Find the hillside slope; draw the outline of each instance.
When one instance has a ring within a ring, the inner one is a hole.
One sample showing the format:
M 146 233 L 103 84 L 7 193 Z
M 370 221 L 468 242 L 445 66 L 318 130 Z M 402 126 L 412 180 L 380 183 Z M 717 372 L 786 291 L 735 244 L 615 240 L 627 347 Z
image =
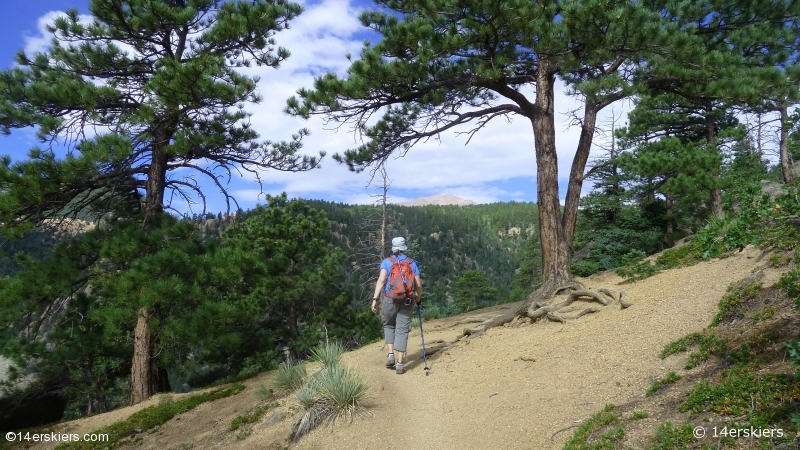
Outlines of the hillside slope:
M 381 343 L 369 345 L 344 355 L 343 362 L 356 368 L 372 386 L 367 404 L 372 415 L 319 428 L 289 447 L 293 449 L 483 449 L 487 448 L 528 449 L 561 448 L 576 426 L 610 402 L 618 405 L 641 400 L 652 382 L 673 370 L 683 375 L 701 369 L 684 370 L 686 356 L 658 357 L 664 345 L 707 326 L 717 311 L 717 305 L 728 285 L 750 276 L 755 267 L 765 266 L 762 253 L 750 247 L 732 257 L 667 271 L 637 283 L 624 283 L 615 274 L 607 273 L 585 280 L 588 287 L 605 287 L 624 292 L 635 305 L 624 310 L 615 305 L 566 324 L 542 322 L 523 326 L 496 328 L 430 358 L 430 376 L 424 376 L 419 329 L 412 332 L 407 374 L 400 376 L 382 366 L 386 352 Z M 151 432 L 141 433 L 129 447 L 139 449 L 282 448 L 299 410 L 288 397 L 251 428 L 233 432 L 228 430 L 233 419 L 257 407 L 256 386 L 269 381 L 271 374 L 264 374 L 247 382 L 248 389 L 235 396 L 202 405 L 179 416 Z M 460 333 L 466 315 L 423 323 L 426 344 L 440 339 L 451 341 Z M 53 430 L 76 433 L 90 432 L 132 412 L 132 408 L 60 425 Z M 489 317 L 512 304 L 472 312 L 469 317 Z M 766 268 L 764 282 L 768 286 L 778 280 L 778 270 Z M 626 444 L 639 449 L 645 444 L 632 435 Z M 643 419 L 642 426 L 654 430 L 655 419 Z

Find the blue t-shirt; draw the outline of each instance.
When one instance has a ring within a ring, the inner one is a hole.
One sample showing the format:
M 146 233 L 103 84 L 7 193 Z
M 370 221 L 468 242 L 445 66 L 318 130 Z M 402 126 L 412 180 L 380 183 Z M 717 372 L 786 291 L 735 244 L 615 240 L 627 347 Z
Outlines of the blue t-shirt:
M 386 258 L 381 264 L 381 269 L 386 270 L 387 274 L 387 280 L 384 287 L 384 293 L 388 293 L 389 285 L 389 281 L 388 276 L 391 272 L 391 267 L 393 263 L 390 258 Z M 412 259 L 410 266 L 415 276 L 419 276 L 419 271 L 415 261 Z M 409 258 L 406 254 L 402 254 L 400 255 L 392 255 L 398 262 L 404 261 Z

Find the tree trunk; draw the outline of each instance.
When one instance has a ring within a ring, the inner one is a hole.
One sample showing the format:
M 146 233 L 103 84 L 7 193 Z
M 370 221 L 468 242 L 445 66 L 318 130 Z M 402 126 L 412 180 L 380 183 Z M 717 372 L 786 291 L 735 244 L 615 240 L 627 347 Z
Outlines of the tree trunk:
M 672 241 L 672 236 L 675 230 L 674 209 L 674 198 L 672 194 L 665 194 L 666 200 L 666 215 L 667 221 L 666 228 L 667 240 Z
M 134 333 L 134 348 L 131 377 L 131 406 L 146 400 L 152 395 L 151 377 L 152 367 L 152 338 L 149 328 L 149 324 L 151 313 L 149 308 L 141 307 Z
M 171 383 L 170 385 L 168 374 L 166 367 L 161 367 L 159 366 L 157 371 L 154 372 L 157 374 L 157 380 L 158 392 L 162 392 L 167 393 L 172 392 Z
M 150 319 L 153 313 L 152 307 L 143 306 L 139 309 L 137 323 L 134 333 L 134 348 L 131 372 L 131 405 L 137 404 L 149 398 L 154 391 L 151 380 L 152 370 L 153 339 L 149 327 Z M 167 142 L 166 133 L 161 133 L 154 136 L 153 151 L 146 187 L 146 198 L 144 224 L 145 230 L 149 227 L 156 215 L 163 211 L 163 200 L 165 187 L 167 166 L 167 156 L 161 151 L 162 145 Z
M 564 235 L 568 247 L 571 251 L 577 220 L 580 197 L 584 177 L 584 173 L 590 152 L 596 124 L 597 115 L 595 102 L 591 98 L 587 98 L 585 103 L 583 123 L 576 153 L 573 160 L 566 197 L 562 223 L 563 223 Z
M 788 118 L 787 106 L 782 104 L 779 111 L 780 113 L 780 137 L 779 150 L 780 160 L 784 181 L 787 183 L 793 181 L 794 177 L 794 174 L 792 170 L 792 163 L 788 148 L 788 130 L 787 126 Z
M 710 201 L 712 214 L 719 217 L 722 213 L 722 199 L 721 190 L 719 186 L 720 173 L 716 173 L 713 175 L 716 185 L 710 190 Z M 706 121 L 707 143 L 710 150 L 717 151 L 716 144 L 715 121 L 712 112 L 712 106 L 709 106 L 706 110 Z
M 541 57 L 537 76 L 535 110 L 531 117 L 535 141 L 537 172 L 537 202 L 539 210 L 539 219 L 542 254 L 542 275 L 543 287 L 556 287 L 572 279 L 570 265 L 571 253 L 562 221 L 558 187 L 558 168 L 555 141 L 554 106 L 554 88 L 555 78 L 550 65 L 545 57 Z

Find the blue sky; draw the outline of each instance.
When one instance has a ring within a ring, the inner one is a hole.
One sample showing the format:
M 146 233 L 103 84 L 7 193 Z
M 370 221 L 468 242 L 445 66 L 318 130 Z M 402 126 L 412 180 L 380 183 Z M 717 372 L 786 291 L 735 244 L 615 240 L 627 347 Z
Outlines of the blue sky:
M 291 23 L 291 29 L 277 35 L 278 42 L 293 54 L 278 70 L 259 68 L 248 69 L 248 74 L 261 76 L 259 88 L 264 98 L 264 102 L 245 108 L 253 113 L 252 124 L 265 140 L 287 140 L 299 128 L 308 127 L 312 133 L 305 141 L 304 151 L 312 155 L 323 149 L 328 153 L 320 169 L 300 174 L 265 171 L 262 175 L 264 193 L 275 194 L 285 191 L 292 197 L 320 199 L 350 203 L 371 203 L 375 188 L 368 186 L 369 174 L 353 174 L 331 159 L 330 155 L 359 145 L 356 137 L 347 130 L 327 130 L 319 119 L 304 120 L 288 116 L 282 112 L 286 99 L 302 87 L 310 87 L 314 76 L 329 71 L 343 74 L 348 65 L 346 54 L 358 55 L 366 34 L 357 19 L 357 13 L 372 4 L 347 0 L 324 0 L 303 3 L 306 11 Z M 432 141 L 414 148 L 404 157 L 391 160 L 387 166 L 392 183 L 390 190 L 391 201 L 397 202 L 438 194 L 450 194 L 482 203 L 505 201 L 536 201 L 533 135 L 528 121 L 517 117 L 510 123 L 500 120 L 492 122 L 465 146 L 466 138 L 452 133 L 443 134 L 438 142 Z M 59 11 L 76 8 L 83 14 L 88 14 L 88 0 L 38 0 L 26 2 L 4 2 L 0 10 L 0 24 L 5 33 L 0 45 L 0 63 L 4 69 L 13 66 L 13 55 L 19 50 L 40 51 L 45 49 L 50 39 L 43 27 Z M 579 133 L 578 127 L 569 127 L 566 112 L 581 105 L 565 94 L 563 86 L 556 89 L 557 135 L 562 197 Z M 0 154 L 9 154 L 15 159 L 24 158 L 28 149 L 37 144 L 32 129 L 24 129 L 0 138 Z M 233 179 L 229 187 L 245 210 L 264 200 L 261 188 L 251 177 Z M 207 183 L 210 200 L 207 208 L 213 212 L 226 210 L 221 196 L 215 196 L 213 186 Z M 186 205 L 174 204 L 177 209 L 187 211 Z

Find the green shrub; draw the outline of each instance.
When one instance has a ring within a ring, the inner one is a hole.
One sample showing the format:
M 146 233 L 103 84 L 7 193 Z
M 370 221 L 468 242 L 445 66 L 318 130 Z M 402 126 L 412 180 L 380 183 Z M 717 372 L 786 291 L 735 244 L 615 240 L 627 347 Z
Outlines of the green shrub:
M 679 410 L 697 413 L 708 411 L 723 415 L 734 416 L 747 415 L 752 426 L 766 426 L 788 420 L 793 409 L 793 396 L 800 388 L 800 382 L 785 374 L 767 373 L 758 375 L 739 368 L 735 368 L 723 372 L 721 382 L 713 384 L 704 380 L 690 390 L 685 401 L 679 406 Z
M 786 348 L 791 361 L 791 364 L 796 367 L 800 365 L 800 339 L 795 339 L 795 340 L 783 343 Z
M 728 292 L 718 304 L 718 311 L 711 323 L 712 327 L 720 324 L 725 319 L 731 316 L 735 316 L 738 319 L 744 318 L 747 312 L 741 308 L 736 309 L 744 302 L 755 298 L 763 287 L 763 283 L 755 283 L 741 289 L 733 289 L 729 287 Z
M 242 416 L 238 416 L 233 419 L 229 428 L 230 431 L 236 431 L 242 426 L 246 424 L 255 423 L 259 421 L 267 412 L 277 406 L 277 402 L 273 402 L 268 404 L 259 406 L 251 412 Z
M 619 268 L 615 272 L 616 274 L 632 281 L 637 281 L 645 279 L 659 272 L 659 269 L 648 261 L 642 261 Z
M 659 358 L 663 359 L 669 356 L 677 353 L 682 352 L 688 351 L 688 346 L 693 344 L 697 342 L 702 335 L 701 333 L 693 333 L 677 340 L 671 343 L 666 345 L 662 350 Z
M 692 265 L 709 256 L 705 255 L 696 239 L 688 243 L 679 247 L 673 248 L 666 250 L 656 258 L 655 265 L 661 270 L 683 267 Z
M 675 383 L 682 378 L 674 372 L 669 372 L 663 379 L 659 379 L 654 381 L 651 386 L 646 393 L 646 396 L 651 396 L 662 387 L 668 384 Z
M 701 363 L 709 360 L 711 355 L 722 356 L 725 354 L 727 347 L 727 340 L 719 338 L 716 334 L 712 334 L 708 335 L 701 335 L 698 341 L 698 351 L 690 353 L 688 362 L 685 368 L 688 370 L 697 366 Z
M 437 308 L 425 307 L 423 306 L 421 311 L 423 320 L 425 321 L 438 319 L 442 317 L 439 309 Z
M 317 394 L 315 387 L 312 385 L 305 385 L 296 391 L 295 395 L 297 399 L 299 404 L 306 410 L 310 408 L 313 404 L 316 398 Z
M 775 285 L 775 287 L 781 289 L 789 298 L 793 300 L 796 306 L 800 309 L 800 268 L 796 267 L 783 275 Z M 795 260 L 798 259 L 796 255 Z
M 571 269 L 572 273 L 577 276 L 583 277 L 587 277 L 595 273 L 599 272 L 603 269 L 600 263 L 592 260 L 584 259 L 579 261 L 572 264 Z
M 699 350 L 691 353 L 689 360 L 685 368 L 688 370 L 694 368 L 702 362 L 707 361 L 711 355 L 723 356 L 727 348 L 727 340 L 719 338 L 716 334 L 712 334 L 706 335 L 702 333 L 693 333 L 678 340 L 666 345 L 662 350 L 660 356 L 662 359 L 679 352 L 688 351 L 689 347 L 697 345 Z
M 621 426 L 615 427 L 603 434 L 595 441 L 590 443 L 589 440 L 597 431 L 609 425 L 619 422 L 619 419 L 615 415 L 611 413 L 616 406 L 609 404 L 602 410 L 591 417 L 578 428 L 570 439 L 564 445 L 564 450 L 586 450 L 617 449 L 616 443 L 624 437 L 624 431 Z
M 655 445 L 652 447 L 648 447 L 648 450 L 665 450 L 686 449 L 691 448 L 690 446 L 696 439 L 693 434 L 693 427 L 691 423 L 685 421 L 680 427 L 676 427 L 669 421 L 662 424 L 657 430 L 655 436 Z
M 308 384 L 302 387 L 296 394 L 298 401 L 305 411 L 295 424 L 289 439 L 295 441 L 327 420 L 334 421 L 342 417 L 349 417 L 365 411 L 360 403 L 366 394 L 368 387 L 361 377 L 350 369 L 339 365 L 324 368 L 310 379 Z

